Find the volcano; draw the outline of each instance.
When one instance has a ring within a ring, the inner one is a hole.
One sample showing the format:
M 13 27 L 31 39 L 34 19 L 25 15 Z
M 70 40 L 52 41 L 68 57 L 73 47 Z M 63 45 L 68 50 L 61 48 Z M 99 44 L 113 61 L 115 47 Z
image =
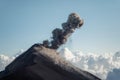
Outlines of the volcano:
M 69 15 L 67 22 L 63 23 L 62 25 L 63 29 L 56 28 L 52 33 L 53 34 L 52 41 L 45 40 L 42 44 L 38 43 L 39 44 L 35 44 L 26 51 L 19 56 L 12 62 L 7 66 L 6 67 L 4 71 L 0 72 L 0 80 L 101 80 L 101 79 L 86 71 L 80 69 L 76 67 L 69 62 L 65 60 L 65 59 L 61 57 L 57 51 L 58 48 L 67 41 L 67 38 L 73 33 L 75 29 L 81 27 L 83 23 L 83 22 L 76 13 L 73 13 Z

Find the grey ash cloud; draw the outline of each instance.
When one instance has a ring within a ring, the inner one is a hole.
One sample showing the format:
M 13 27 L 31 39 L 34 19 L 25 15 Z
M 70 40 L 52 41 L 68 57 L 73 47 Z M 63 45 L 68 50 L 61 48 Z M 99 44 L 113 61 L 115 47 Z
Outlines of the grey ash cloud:
M 68 37 L 74 32 L 76 28 L 80 28 L 83 24 L 83 20 L 79 17 L 79 15 L 75 13 L 71 13 L 68 17 L 68 20 L 62 24 L 62 29 L 58 28 L 54 29 L 52 32 L 52 40 L 50 42 L 47 40 L 43 41 L 43 46 L 53 49 L 58 49 L 62 44 L 66 43 Z

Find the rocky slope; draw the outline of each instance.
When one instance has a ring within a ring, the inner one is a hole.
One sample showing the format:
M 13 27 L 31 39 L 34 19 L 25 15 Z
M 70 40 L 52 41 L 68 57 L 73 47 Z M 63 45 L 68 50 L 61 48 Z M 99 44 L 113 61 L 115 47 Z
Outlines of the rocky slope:
M 95 76 L 88 72 L 82 70 L 78 68 L 73 66 L 73 65 L 66 61 L 58 55 L 58 54 L 55 50 L 46 48 L 43 46 L 39 44 L 36 44 L 34 45 L 29 49 L 18 57 L 10 64 L 7 66 L 5 70 L 0 73 L 0 80 L 100 80 L 99 78 Z

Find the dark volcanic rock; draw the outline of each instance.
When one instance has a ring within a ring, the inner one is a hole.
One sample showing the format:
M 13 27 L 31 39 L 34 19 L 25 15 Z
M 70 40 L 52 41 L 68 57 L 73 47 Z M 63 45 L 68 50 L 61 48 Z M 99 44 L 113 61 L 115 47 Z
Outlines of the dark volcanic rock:
M 102 80 L 100 79 L 88 72 L 84 71 L 80 69 L 79 69 L 63 59 L 64 58 L 61 58 L 55 50 L 46 48 L 44 46 L 37 44 L 34 45 L 29 49 L 21 55 L 15 59 L 12 63 L 7 66 L 5 70 L 0 73 L 0 80 Z

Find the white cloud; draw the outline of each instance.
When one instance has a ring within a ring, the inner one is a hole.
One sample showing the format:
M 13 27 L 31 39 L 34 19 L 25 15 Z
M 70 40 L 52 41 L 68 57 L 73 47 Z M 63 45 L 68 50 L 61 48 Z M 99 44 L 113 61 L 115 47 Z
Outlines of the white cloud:
M 6 66 L 15 58 L 13 57 L 9 57 L 4 55 L 0 55 L 0 71 L 4 70 L 5 66 Z
M 70 60 L 74 58 L 75 57 L 72 53 L 71 51 L 70 51 L 66 48 L 62 49 L 60 52 L 61 54 L 59 55 L 63 56 L 63 58 L 67 59 L 65 60 Z
M 22 49 L 20 51 L 13 56 L 12 57 L 1 54 L 0 55 L 0 71 L 4 70 L 7 65 L 11 62 L 22 53 L 25 51 Z
M 107 75 L 109 72 L 110 71 L 111 71 L 115 68 L 120 68 L 120 52 L 118 52 L 114 54 L 107 53 L 103 54 L 101 54 L 89 53 L 85 54 L 79 51 L 75 52 L 72 52 L 66 48 L 64 50 L 63 48 L 60 52 L 61 57 L 62 56 L 67 60 L 71 62 L 76 66 L 82 69 L 90 72 L 99 77 L 103 79 L 106 79 Z

